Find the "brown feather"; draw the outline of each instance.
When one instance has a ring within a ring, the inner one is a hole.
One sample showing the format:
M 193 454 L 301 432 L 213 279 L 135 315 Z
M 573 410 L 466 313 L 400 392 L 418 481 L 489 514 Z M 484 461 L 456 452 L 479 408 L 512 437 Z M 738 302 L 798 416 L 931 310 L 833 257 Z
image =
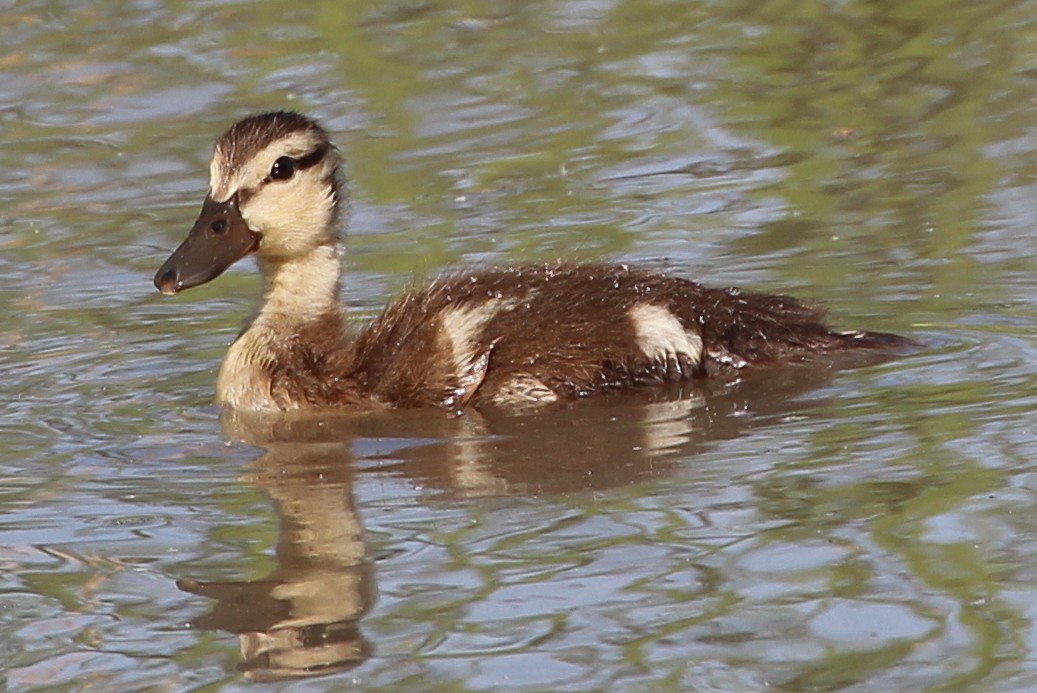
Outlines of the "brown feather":
M 561 265 L 511 267 L 442 277 L 423 289 L 411 289 L 393 302 L 354 339 L 344 338 L 337 315 L 325 315 L 287 342 L 287 350 L 275 358 L 274 381 L 279 400 L 302 400 L 314 406 L 359 406 L 362 402 L 393 407 L 479 405 L 493 402 L 502 389 L 519 377 L 541 382 L 562 399 L 575 399 L 604 391 L 720 373 L 754 365 L 816 358 L 819 354 L 846 349 L 885 349 L 906 347 L 911 341 L 891 334 L 831 332 L 824 324 L 822 309 L 789 297 L 708 288 L 690 281 L 617 265 Z M 702 362 L 655 362 L 642 353 L 627 315 L 631 309 L 645 304 L 668 309 L 686 330 L 700 335 L 704 346 Z M 492 305 L 491 316 L 471 335 L 475 366 L 467 384 L 455 369 L 450 345 L 444 335 L 443 316 L 449 311 L 480 309 Z

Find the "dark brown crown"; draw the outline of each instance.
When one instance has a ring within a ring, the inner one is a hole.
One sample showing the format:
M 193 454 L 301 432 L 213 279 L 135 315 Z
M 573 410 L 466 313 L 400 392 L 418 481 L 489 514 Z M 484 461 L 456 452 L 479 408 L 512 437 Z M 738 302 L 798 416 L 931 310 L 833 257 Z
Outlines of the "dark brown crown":
M 218 139 L 216 145 L 227 162 L 239 166 L 275 141 L 296 133 L 309 133 L 315 142 L 315 149 L 331 146 L 327 132 L 313 120 L 297 113 L 289 111 L 272 111 L 249 116 L 237 122 Z

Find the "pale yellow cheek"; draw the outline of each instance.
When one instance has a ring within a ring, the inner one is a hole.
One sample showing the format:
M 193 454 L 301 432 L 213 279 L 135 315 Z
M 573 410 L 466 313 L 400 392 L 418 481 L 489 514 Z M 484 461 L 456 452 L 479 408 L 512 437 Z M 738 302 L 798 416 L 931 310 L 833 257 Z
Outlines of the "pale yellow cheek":
M 294 258 L 304 254 L 319 246 L 334 240 L 335 234 L 331 226 L 334 210 L 334 205 L 330 190 L 303 179 L 296 184 L 280 186 L 268 185 L 249 201 L 247 207 L 242 210 L 242 215 L 248 225 L 263 236 L 259 252 L 270 257 Z

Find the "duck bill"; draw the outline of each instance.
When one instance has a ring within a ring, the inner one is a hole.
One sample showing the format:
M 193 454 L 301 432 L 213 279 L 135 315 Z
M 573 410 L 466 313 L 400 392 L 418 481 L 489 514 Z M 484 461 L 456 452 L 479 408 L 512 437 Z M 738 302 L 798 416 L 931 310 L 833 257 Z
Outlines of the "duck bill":
M 165 262 L 155 275 L 154 283 L 161 293 L 168 295 L 203 284 L 217 277 L 233 264 L 257 248 L 261 236 L 250 229 L 240 214 L 236 195 L 224 202 L 217 202 L 210 196 L 206 197 L 200 215 L 187 237 Z

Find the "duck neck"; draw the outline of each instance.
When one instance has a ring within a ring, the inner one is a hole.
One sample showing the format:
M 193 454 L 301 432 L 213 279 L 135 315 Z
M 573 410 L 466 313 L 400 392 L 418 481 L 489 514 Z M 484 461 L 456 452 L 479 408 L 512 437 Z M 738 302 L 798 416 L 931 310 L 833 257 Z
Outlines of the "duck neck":
M 304 324 L 320 319 L 325 321 L 331 316 L 339 316 L 341 312 L 339 297 L 341 270 L 340 250 L 337 244 L 329 243 L 315 248 L 304 256 L 287 260 L 268 258 L 259 258 L 259 265 L 264 281 L 264 302 L 252 325 L 280 331 L 293 330 Z

